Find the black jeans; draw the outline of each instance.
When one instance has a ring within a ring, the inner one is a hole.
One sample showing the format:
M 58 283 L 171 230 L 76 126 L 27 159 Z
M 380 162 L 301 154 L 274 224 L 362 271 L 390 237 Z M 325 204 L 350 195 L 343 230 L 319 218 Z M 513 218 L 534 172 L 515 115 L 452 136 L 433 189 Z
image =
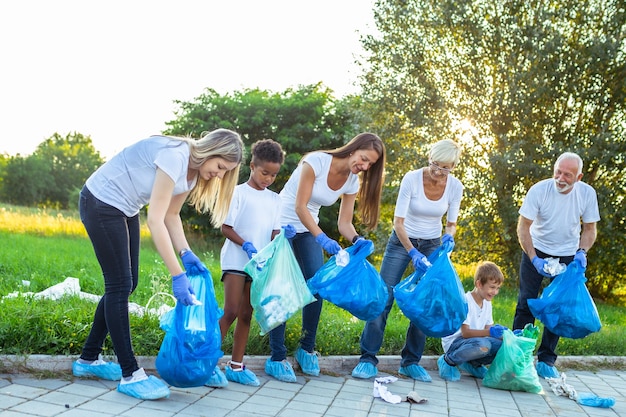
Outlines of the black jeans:
M 82 351 L 81 358 L 87 360 L 95 360 L 101 352 L 106 337 L 109 333 L 124 377 L 129 377 L 138 367 L 131 342 L 128 304 L 130 295 L 138 285 L 138 272 L 140 233 L 139 215 L 128 217 L 118 209 L 95 198 L 87 188 L 83 187 L 80 194 L 79 206 L 80 216 L 92 243 L 97 258 L 103 272 L 105 291 L 96 309 L 91 330 Z
M 518 302 L 516 308 L 513 325 L 513 329 L 523 329 L 527 323 L 535 324 L 535 318 L 530 310 L 528 306 L 528 299 L 538 298 L 541 288 L 542 282 L 545 277 L 538 273 L 531 260 L 524 251 L 522 257 L 519 274 L 520 278 Z M 557 359 L 556 348 L 559 340 L 559 336 L 544 328 L 544 330 L 537 354 L 538 360 L 545 363 L 552 367 Z M 546 258 L 548 257 L 559 258 L 561 262 L 567 265 L 573 261 L 573 256 L 560 257 L 547 254 L 536 249 L 537 255 L 541 258 Z M 555 278 L 549 278 L 550 282 Z

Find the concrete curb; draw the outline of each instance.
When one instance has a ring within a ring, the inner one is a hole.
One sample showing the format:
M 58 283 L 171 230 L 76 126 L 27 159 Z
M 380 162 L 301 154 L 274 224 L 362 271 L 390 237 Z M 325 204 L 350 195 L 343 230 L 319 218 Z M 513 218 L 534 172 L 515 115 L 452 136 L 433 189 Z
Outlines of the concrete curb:
M 36 372 L 71 373 L 72 364 L 78 356 L 50 355 L 0 355 L 0 373 L 27 373 Z M 564 356 L 558 358 L 557 369 L 626 369 L 626 357 L 616 356 Z M 320 356 L 319 361 L 321 373 L 342 375 L 349 374 L 359 361 L 359 356 Z M 400 361 L 400 355 L 390 355 L 388 356 L 378 356 L 379 361 L 378 370 L 390 373 L 397 373 Z M 264 369 L 265 362 L 269 356 L 245 356 L 244 361 L 246 366 L 255 371 Z M 140 366 L 149 371 L 156 371 L 155 363 L 156 357 L 141 356 L 137 358 Z M 428 370 L 437 370 L 437 356 L 423 356 L 419 364 Z M 219 360 L 219 364 L 223 366 L 231 357 L 226 355 Z M 297 368 L 297 363 L 292 356 L 288 360 Z M 115 361 L 115 357 L 109 357 L 104 359 Z

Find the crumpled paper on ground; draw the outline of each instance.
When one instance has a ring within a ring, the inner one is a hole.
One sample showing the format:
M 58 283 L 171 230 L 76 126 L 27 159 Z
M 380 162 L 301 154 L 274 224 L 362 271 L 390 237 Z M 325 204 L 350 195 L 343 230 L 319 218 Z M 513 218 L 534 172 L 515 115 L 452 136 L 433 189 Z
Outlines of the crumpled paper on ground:
M 561 373 L 559 378 L 545 378 L 554 393 L 560 396 L 565 396 L 573 400 L 582 405 L 603 408 L 609 408 L 615 405 L 615 399 L 611 397 L 599 397 L 592 393 L 583 392 L 579 393 L 570 385 L 566 383 L 566 373 Z
M 385 377 L 381 377 L 375 378 L 374 383 L 373 394 L 374 398 L 380 398 L 387 402 L 394 404 L 397 404 L 403 401 L 416 404 L 426 403 L 427 399 L 422 397 L 415 391 L 410 391 L 406 397 L 401 397 L 390 392 L 384 384 L 396 382 L 399 378 L 392 376 L 387 376 Z
M 35 299 L 46 299 L 57 300 L 67 295 L 76 295 L 80 298 L 96 302 L 100 300 L 101 296 L 80 291 L 79 279 L 71 277 L 67 277 L 64 281 L 54 285 L 42 291 L 36 293 L 32 292 L 21 292 L 17 291 L 8 294 L 2 298 L 15 298 L 20 296 L 26 297 L 31 296 Z M 166 312 L 172 309 L 173 307 L 163 304 L 157 308 L 147 308 L 135 303 L 129 303 L 129 312 L 141 316 L 147 313 L 156 315 L 159 317 Z M 27 281 L 23 281 L 23 285 L 27 287 L 31 284 Z
M 393 382 L 397 381 L 397 378 L 392 376 L 385 377 L 380 377 L 375 379 L 374 382 L 373 394 L 374 398 L 380 398 L 387 402 L 394 404 L 400 403 L 403 399 L 398 395 L 392 394 L 384 384 Z
M 410 403 L 417 404 L 422 404 L 428 401 L 427 400 L 427 399 L 422 397 L 415 391 L 410 391 L 407 396 L 403 401 L 406 401 Z

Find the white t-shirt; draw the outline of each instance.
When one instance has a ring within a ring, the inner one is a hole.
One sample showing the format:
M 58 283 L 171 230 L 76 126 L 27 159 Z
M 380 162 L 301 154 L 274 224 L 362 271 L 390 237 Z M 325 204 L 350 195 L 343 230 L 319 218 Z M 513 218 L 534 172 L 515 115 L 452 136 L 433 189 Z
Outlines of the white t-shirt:
M 349 195 L 358 193 L 359 187 L 359 178 L 357 174 L 350 173 L 345 183 L 337 190 L 332 190 L 328 185 L 328 175 L 331 165 L 332 159 L 332 155 L 322 152 L 314 152 L 305 156 L 298 166 L 294 171 L 280 193 L 282 204 L 282 217 L 281 221 L 282 225 L 292 224 L 298 233 L 309 231 L 301 222 L 295 211 L 295 204 L 297 191 L 300 180 L 302 170 L 302 166 L 305 162 L 312 168 L 315 174 L 315 179 L 310 200 L 307 204 L 308 210 L 317 224 L 319 221 L 319 211 L 322 206 L 329 206 L 335 203 L 343 194 Z
M 178 195 L 190 191 L 195 185 L 197 178 L 187 181 L 190 151 L 189 146 L 186 142 L 162 136 L 153 136 L 128 146 L 95 171 L 86 181 L 86 186 L 93 195 L 100 200 L 122 211 L 126 216 L 131 217 L 137 214 L 141 208 L 149 202 L 156 174 L 157 167 L 166 173 L 175 183 L 172 196 Z
M 465 292 L 465 297 L 468 304 L 468 312 L 467 317 L 463 324 L 468 325 L 470 329 L 477 330 L 485 329 L 486 326 L 494 324 L 492 314 L 492 303 L 487 300 L 483 300 L 482 308 L 478 305 L 473 296 L 471 291 Z M 445 353 L 447 352 L 450 346 L 457 338 L 462 337 L 462 332 L 459 328 L 454 334 L 442 338 L 442 345 Z
M 268 189 L 257 190 L 245 183 L 235 186 L 229 210 L 224 224 L 230 226 L 246 241 L 250 241 L 258 251 L 270 243 L 273 230 L 280 230 L 280 216 L 281 200 L 277 193 Z M 238 245 L 229 239 L 226 239 L 221 250 L 220 258 L 222 271 L 229 270 L 243 271 L 245 265 L 249 260 L 246 252 Z
M 586 183 L 578 181 L 569 193 L 565 194 L 559 193 L 556 189 L 554 179 L 546 179 L 537 183 L 530 188 L 518 213 L 533 222 L 530 228 L 530 232 L 534 248 L 551 255 L 558 256 L 572 256 L 576 251 L 579 244 L 581 229 L 581 218 L 583 223 L 594 223 L 600 220 L 596 191 Z
M 447 221 L 455 223 L 458 217 L 464 188 L 461 182 L 453 176 L 448 175 L 444 193 L 439 200 L 434 201 L 427 198 L 424 191 L 423 180 L 423 168 L 405 173 L 401 183 L 395 207 L 394 216 L 404 218 L 404 226 L 409 238 L 434 239 L 440 237 L 442 232 L 442 218 L 445 213 Z

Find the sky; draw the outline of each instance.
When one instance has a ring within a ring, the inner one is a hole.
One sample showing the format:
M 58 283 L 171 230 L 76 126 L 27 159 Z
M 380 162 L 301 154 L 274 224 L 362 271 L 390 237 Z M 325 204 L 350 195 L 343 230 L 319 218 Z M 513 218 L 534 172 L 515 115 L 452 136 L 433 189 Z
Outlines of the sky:
M 321 82 L 332 90 L 337 98 L 356 91 L 360 68 L 353 62 L 364 55 L 359 37 L 373 32 L 373 0 L 325 0 L 307 1 L 281 0 L 109 0 L 100 2 L 80 0 L 22 0 L 0 2 L 0 124 L 2 128 L 0 154 L 27 156 L 33 152 L 39 144 L 57 132 L 63 136 L 73 132 L 91 136 L 95 148 L 107 159 L 128 145 L 165 129 L 165 122 L 175 118 L 175 100 L 190 101 L 210 87 L 221 94 L 251 88 L 280 92 L 288 88 Z

